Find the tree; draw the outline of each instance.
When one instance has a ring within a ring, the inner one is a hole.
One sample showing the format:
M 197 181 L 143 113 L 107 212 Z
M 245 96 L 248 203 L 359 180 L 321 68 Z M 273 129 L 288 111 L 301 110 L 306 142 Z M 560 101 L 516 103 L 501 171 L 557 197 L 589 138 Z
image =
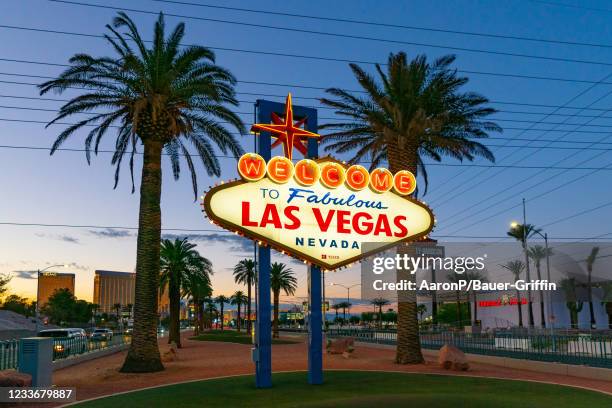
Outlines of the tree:
M 194 194 L 197 198 L 197 179 L 192 154 L 187 147 L 188 142 L 195 149 L 209 175 L 219 176 L 221 168 L 214 149 L 215 144 L 223 153 L 230 153 L 237 157 L 243 152 L 240 144 L 222 123 L 223 121 L 244 134 L 244 126 L 239 117 L 224 105 L 238 105 L 234 92 L 235 79 L 229 71 L 216 65 L 214 53 L 209 49 L 199 46 L 179 47 L 185 32 L 185 24 L 180 22 L 166 38 L 164 18 L 161 12 L 155 24 L 152 45 L 148 46 L 141 36 L 134 22 L 121 11 L 107 27 L 109 31 L 105 38 L 115 52 L 115 56 L 98 58 L 85 54 L 77 54 L 69 60 L 70 66 L 56 78 L 40 85 L 41 95 L 53 90 L 59 93 L 76 88 L 84 90 L 82 94 L 71 99 L 61 107 L 58 114 L 50 125 L 70 116 L 94 111 L 92 115 L 66 128 L 57 138 L 51 149 L 52 154 L 71 136 L 88 126 L 93 126 L 88 132 L 85 141 L 86 156 L 89 163 L 91 148 L 97 153 L 100 141 L 110 129 L 116 129 L 115 151 L 111 163 L 116 166 L 115 188 L 118 182 L 121 163 L 129 155 L 129 166 L 133 181 L 134 158 L 141 143 L 143 152 L 136 262 L 136 281 L 134 315 L 134 329 L 131 344 L 121 372 L 151 372 L 163 370 L 157 340 L 157 295 L 159 283 L 161 228 L 160 200 L 162 177 L 162 151 L 168 154 L 174 178 L 178 179 L 180 172 L 180 156 L 184 157 L 190 171 Z
M 241 291 L 236 291 L 230 298 L 230 302 L 231 304 L 236 306 L 237 308 L 237 331 L 240 332 L 241 328 L 241 307 L 243 304 L 247 304 L 248 300 L 247 296 Z
M 456 308 L 456 321 L 455 325 L 458 327 L 461 327 L 463 322 L 462 316 L 461 297 L 461 293 L 459 290 L 455 290 Z M 448 273 L 447 277 L 449 282 L 457 284 L 460 284 L 461 282 L 467 280 L 460 274 L 453 271 Z M 469 306 L 467 309 L 469 314 Z
M 389 300 L 382 298 L 376 298 L 371 300 L 371 304 L 378 308 L 378 320 L 379 328 L 382 328 L 382 307 L 390 304 Z
M 487 278 L 484 271 L 472 270 L 470 271 L 466 271 L 464 275 L 466 281 L 474 281 L 487 282 Z M 478 309 L 477 294 L 476 290 L 472 289 L 471 291 L 473 303 L 473 308 L 472 325 L 476 325 L 478 320 Z M 470 309 L 468 306 L 468 310 Z M 468 304 L 469 307 L 469 301 Z
M 8 290 L 8 285 L 12 279 L 12 275 L 8 274 L 0 274 L 0 300 L 5 295 Z
M 70 290 L 64 288 L 55 290 L 42 309 L 42 313 L 49 317 L 51 322 L 55 324 L 61 325 L 69 323 L 85 323 L 90 320 L 92 313 L 93 305 L 83 300 L 77 300 Z
M 128 313 L 129 318 L 131 319 L 133 315 L 133 305 L 132 303 L 128 303 L 126 307 L 127 307 Z
M 281 290 L 288 296 L 294 295 L 297 288 L 297 279 L 294 275 L 294 273 L 291 268 L 287 267 L 284 263 L 275 262 L 271 264 L 270 275 L 270 286 L 273 293 L 273 337 L 278 339 L 279 335 L 278 327 L 279 309 L 279 299 Z
M 213 299 L 209 297 L 205 299 L 204 300 L 205 309 L 207 314 L 206 320 L 207 318 L 207 322 L 206 326 L 210 328 L 212 328 L 212 322 L 214 317 L 218 312 L 218 311 L 215 304 Z
M 351 304 L 347 301 L 343 301 L 343 302 L 338 303 L 339 308 L 343 310 L 343 323 L 348 321 L 347 320 L 346 313 L 348 308 L 350 308 Z
M 27 299 L 14 294 L 7 296 L 2 305 L 2 309 L 11 311 L 22 315 L 26 317 L 35 316 L 35 304 Z
M 245 284 L 247 287 L 247 331 L 251 334 L 251 308 L 252 298 L 251 291 L 252 285 L 254 285 L 256 281 L 256 264 L 254 260 L 250 259 L 244 259 L 239 261 L 234 268 L 233 274 L 235 282 L 241 284 Z
M 160 296 L 168 288 L 170 315 L 170 322 L 168 343 L 176 342 L 177 347 L 181 348 L 180 333 L 180 307 L 181 293 L 185 288 L 190 278 L 190 275 L 196 275 L 204 273 L 212 268 L 210 261 L 202 257 L 196 249 L 196 244 L 190 243 L 187 238 L 179 239 L 177 238 L 173 241 L 166 239 L 162 240 L 160 255 Z M 203 280 L 204 277 L 197 277 Z
M 566 278 L 560 281 L 560 285 L 565 294 L 566 304 L 570 314 L 570 324 L 572 328 L 578 328 L 578 314 L 582 311 L 583 307 L 583 301 L 578 301 L 577 292 L 577 284 L 576 280 L 573 276 L 572 278 Z
M 586 259 L 587 271 L 587 292 L 589 308 L 590 318 L 590 327 L 594 330 L 596 327 L 596 322 L 594 312 L 592 296 L 592 276 L 593 266 L 597 258 L 599 251 L 600 247 L 593 247 L 590 254 Z
M 608 328 L 612 330 L 612 281 L 607 281 L 609 282 L 604 282 L 600 284 L 603 291 L 602 300 L 602 304 L 605 308 L 606 313 L 608 316 Z
M 338 88 L 327 89 L 333 99 L 323 98 L 322 103 L 335 109 L 337 114 L 349 120 L 338 123 L 327 123 L 319 128 L 336 128 L 323 140 L 330 143 L 326 148 L 341 153 L 356 150 L 350 163 L 371 159 L 371 169 L 386 160 L 392 173 L 402 170 L 410 171 L 417 177 L 417 170 L 425 182 L 424 194 L 427 192 L 428 181 L 424 158 L 441 161 L 444 156 L 471 161 L 479 155 L 493 162 L 494 156 L 485 146 L 474 140 L 487 137 L 489 131 L 501 131 L 498 125 L 484 119 L 496 110 L 486 106 L 488 100 L 476 93 L 459 91 L 469 80 L 459 76 L 452 66 L 455 56 L 444 56 L 429 64 L 425 56 L 418 56 L 408 63 L 405 52 L 389 55 L 386 73 L 377 63 L 376 69 L 380 82 L 356 64 L 349 65 L 366 96 L 356 95 Z M 404 291 L 398 300 L 398 317 L 396 363 L 423 363 L 420 343 L 416 305 L 416 294 L 411 291 Z M 400 255 L 414 255 L 415 247 L 401 246 L 397 249 Z M 401 271 L 396 278 L 414 281 L 415 277 L 407 271 Z
M 221 329 L 223 332 L 224 328 L 224 307 L 225 303 L 229 303 L 229 298 L 223 295 L 220 295 L 215 298 L 215 302 L 219 304 L 220 316 Z
M 535 228 L 535 226 L 531 224 L 513 224 L 507 234 L 509 236 L 514 238 L 521 243 L 525 256 L 526 281 L 530 281 L 531 280 L 529 264 L 529 254 L 527 246 L 527 239 L 541 232 L 541 229 Z M 534 320 L 532 302 L 531 290 L 528 286 L 527 291 L 527 298 L 528 310 L 529 326 L 534 327 Z
M 332 305 L 331 307 L 335 312 L 335 322 L 339 321 L 338 320 L 338 312 L 341 308 L 342 310 L 342 302 Z
M 510 271 L 512 274 L 515 281 L 520 279 L 520 275 L 522 274 L 525 269 L 525 265 L 522 261 L 518 260 L 514 260 L 506 263 L 500 266 Z M 521 300 L 520 292 L 517 288 L 516 291 L 517 303 L 519 322 L 519 327 L 523 327 L 522 307 Z
M 121 309 L 122 307 L 121 303 L 114 303 L 113 306 L 113 310 L 115 311 L 115 315 L 117 322 L 119 322 L 121 318 Z
M 191 273 L 186 276 L 186 280 L 183 282 L 182 289 L 183 298 L 191 296 L 194 307 L 195 317 L 195 335 L 198 335 L 204 328 L 204 304 L 207 298 L 211 297 L 213 291 L 210 277 L 213 273 L 212 264 L 207 258 L 200 257 L 200 261 L 197 267 L 199 269 L 199 273 Z
M 541 280 L 541 261 L 551 255 L 552 255 L 552 250 L 549 248 L 547 253 L 546 247 L 540 245 L 536 245 L 529 248 L 528 251 L 528 255 L 533 261 L 536 268 L 537 278 L 539 280 Z M 540 288 L 539 292 L 540 304 L 540 312 L 541 326 L 546 327 L 545 319 L 544 300 L 544 293 Z

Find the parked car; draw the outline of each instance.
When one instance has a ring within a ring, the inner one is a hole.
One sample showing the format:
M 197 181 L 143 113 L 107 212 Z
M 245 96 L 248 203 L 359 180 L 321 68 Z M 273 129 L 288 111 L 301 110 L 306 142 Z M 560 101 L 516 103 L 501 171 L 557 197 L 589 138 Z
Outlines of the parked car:
M 91 335 L 91 340 L 96 341 L 108 341 L 112 340 L 113 335 L 113 331 L 109 329 L 103 328 L 96 328 Z
M 88 347 L 87 338 L 81 330 L 83 329 L 47 329 L 39 332 L 38 337 L 49 337 L 53 338 L 53 352 L 54 358 L 60 358 L 69 356 L 71 352 L 82 353 L 86 352 Z

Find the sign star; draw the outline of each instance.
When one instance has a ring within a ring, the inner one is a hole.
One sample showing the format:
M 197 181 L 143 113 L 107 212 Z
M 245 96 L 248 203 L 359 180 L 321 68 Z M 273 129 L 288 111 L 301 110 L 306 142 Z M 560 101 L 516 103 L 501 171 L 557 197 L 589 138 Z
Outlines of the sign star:
M 279 118 L 276 114 L 272 113 L 272 119 L 273 123 L 269 124 L 253 124 L 251 128 L 251 132 L 269 132 L 277 139 L 272 146 L 274 147 L 282 143 L 285 156 L 291 160 L 294 147 L 304 154 L 306 153 L 306 148 L 303 142 L 306 138 L 318 138 L 320 135 L 302 128 L 307 118 L 294 122 L 292 104 L 291 94 L 289 93 L 286 99 L 285 113 L 283 119 Z

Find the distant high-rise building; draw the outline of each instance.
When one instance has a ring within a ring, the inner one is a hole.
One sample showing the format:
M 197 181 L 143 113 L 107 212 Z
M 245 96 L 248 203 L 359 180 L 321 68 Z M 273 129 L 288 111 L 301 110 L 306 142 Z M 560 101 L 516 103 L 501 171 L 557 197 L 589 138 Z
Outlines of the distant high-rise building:
M 75 288 L 75 274 L 69 273 L 43 272 L 38 276 L 38 300 L 40 307 L 43 307 L 56 290 L 63 289 L 68 289 L 73 295 Z
M 94 278 L 94 286 L 93 303 L 99 305 L 99 313 L 107 313 L 111 314 L 115 313 L 114 305 L 118 303 L 124 308 L 134 304 L 135 292 L 135 273 L 100 270 L 96 270 Z
M 94 285 L 93 303 L 99 305 L 98 313 L 116 314 L 114 304 L 120 304 L 123 310 L 127 310 L 128 305 L 134 305 L 135 299 L 135 273 L 100 270 L 95 270 Z M 169 315 L 169 307 L 168 288 L 164 292 L 158 299 L 158 312 L 163 316 Z

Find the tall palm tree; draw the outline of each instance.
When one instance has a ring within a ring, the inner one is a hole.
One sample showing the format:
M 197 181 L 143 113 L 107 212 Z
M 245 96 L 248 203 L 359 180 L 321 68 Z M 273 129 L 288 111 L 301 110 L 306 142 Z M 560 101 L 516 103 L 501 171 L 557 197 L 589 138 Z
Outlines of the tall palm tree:
M 128 305 L 127 303 L 127 307 L 129 314 L 129 318 L 131 319 L 133 315 L 133 305 L 134 304 L 130 303 Z
M 587 290 L 590 318 L 590 325 L 592 329 L 596 329 L 596 323 L 593 304 L 592 295 L 592 276 L 593 266 L 597 258 L 599 251 L 600 247 L 593 247 L 590 254 L 586 259 L 587 271 Z
M 294 275 L 293 270 L 283 263 L 275 262 L 271 264 L 270 277 L 270 286 L 273 293 L 273 337 L 278 338 L 279 336 L 278 326 L 279 314 L 279 299 L 281 290 L 288 296 L 294 295 L 297 288 L 297 279 Z
M 583 308 L 583 302 L 578 300 L 577 292 L 577 288 L 578 284 L 575 278 L 571 277 L 560 280 L 560 285 L 565 295 L 566 302 L 566 306 L 570 313 L 570 324 L 571 328 L 579 328 L 578 316 Z
M 536 268 L 537 278 L 539 280 L 541 280 L 541 261 L 548 256 L 552 255 L 552 251 L 549 247 L 547 252 L 546 248 L 540 245 L 536 245 L 529 248 L 528 251 L 529 258 L 532 259 Z M 540 311 L 541 327 L 546 327 L 545 317 L 544 302 L 544 293 L 540 288 L 539 292 L 540 304 Z
M 531 224 L 513 224 L 507 234 L 509 236 L 514 238 L 521 243 L 525 257 L 526 280 L 529 282 L 531 280 L 529 262 L 529 258 L 527 244 L 527 239 L 538 233 L 542 230 L 537 228 Z M 531 289 L 528 286 L 527 291 L 528 316 L 530 328 L 534 326 L 534 319 L 532 303 Z
M 237 331 L 240 332 L 241 328 L 241 308 L 243 304 L 246 305 L 248 301 L 248 300 L 247 296 L 241 291 L 236 291 L 230 298 L 230 302 L 231 304 L 236 306 L 237 308 Z
M 193 279 L 207 279 L 201 274 L 208 273 L 212 267 L 210 261 L 202 257 L 196 249 L 196 244 L 188 242 L 187 238 L 179 239 L 177 238 L 173 241 L 166 239 L 162 240 L 160 255 L 160 296 L 168 287 L 168 292 L 170 312 L 170 322 L 168 343 L 176 342 L 177 347 L 181 348 L 180 333 L 180 306 L 181 292 L 188 288 L 188 282 L 193 274 Z
M 212 330 L 212 324 L 213 318 L 217 313 L 218 315 L 218 311 L 216 307 L 214 299 L 210 297 L 206 297 L 203 302 L 205 306 L 204 309 L 206 310 L 207 314 L 207 327 L 211 328 Z M 212 292 L 211 295 L 212 297 Z
M 118 322 L 120 319 L 120 312 L 122 307 L 121 303 L 114 303 L 113 306 L 113 310 L 115 311 L 115 315 Z
M 229 303 L 230 299 L 224 295 L 220 295 L 215 298 L 215 302 L 219 304 L 220 317 L 221 329 L 223 332 L 224 328 L 224 304 Z
M 424 159 L 428 158 L 439 162 L 445 155 L 460 160 L 473 160 L 477 155 L 493 161 L 495 156 L 484 146 L 473 139 L 487 138 L 489 131 L 500 131 L 500 126 L 484 119 L 496 110 L 487 106 L 488 100 L 484 97 L 471 92 L 462 92 L 461 88 L 468 82 L 467 78 L 458 76 L 456 70 L 452 68 L 455 56 L 444 56 L 431 63 L 422 55 L 409 62 L 404 52 L 389 55 L 386 73 L 376 64 L 379 81 L 356 64 L 349 64 L 352 72 L 366 95 L 356 95 L 342 89 L 332 88 L 327 90 L 333 99 L 323 98 L 322 103 L 335 109 L 337 114 L 348 120 L 337 123 L 324 124 L 321 128 L 336 128 L 323 139 L 332 143 L 326 148 L 341 153 L 355 151 L 351 163 L 371 158 L 372 169 L 384 161 L 388 162 L 390 172 L 408 170 L 423 177 L 426 194 L 428 182 Z M 416 295 L 413 291 L 404 291 L 398 300 L 398 329 L 396 363 L 423 363 L 418 330 Z M 397 253 L 411 255 L 416 249 L 400 245 Z M 414 280 L 414 276 L 403 270 L 396 279 Z
M 256 264 L 254 260 L 250 259 L 244 259 L 239 261 L 234 268 L 233 274 L 235 282 L 241 284 L 245 284 L 247 287 L 247 297 L 248 299 L 246 304 L 247 308 L 247 331 L 251 333 L 251 312 L 252 294 L 251 289 L 256 281 Z
M 525 264 L 520 260 L 513 260 L 501 265 L 500 266 L 508 270 L 512 273 L 514 280 L 519 280 L 521 275 L 525 269 Z M 522 308 L 521 301 L 520 292 L 517 288 L 516 291 L 517 303 L 519 322 L 519 327 L 523 327 L 523 323 Z
M 185 32 L 185 25 L 181 23 L 166 37 L 164 19 L 161 12 L 155 24 L 152 45 L 148 46 L 141 36 L 134 22 L 121 11 L 107 28 L 110 32 L 104 36 L 116 54 L 112 57 L 95 57 L 85 54 L 77 54 L 69 60 L 70 66 L 55 79 L 40 85 L 41 95 L 53 90 L 60 93 L 72 88 L 85 89 L 82 93 L 63 105 L 50 125 L 66 117 L 95 110 L 94 114 L 78 121 L 61 132 L 52 147 L 52 155 L 70 136 L 91 125 L 84 141 L 88 163 L 92 147 L 96 154 L 101 140 L 110 129 L 116 130 L 115 151 L 111 163 L 116 166 L 115 188 L 118 182 L 121 164 L 125 156 L 129 156 L 129 166 L 133 181 L 134 157 L 141 144 L 143 153 L 136 263 L 136 281 L 133 338 L 121 372 L 150 372 L 163 370 L 157 340 L 157 296 L 159 275 L 161 222 L 160 202 L 162 174 L 161 158 L 163 150 L 169 157 L 175 180 L 180 174 L 180 156 L 184 157 L 190 172 L 195 197 L 197 194 L 197 181 L 193 158 L 186 145 L 192 144 L 209 175 L 220 175 L 220 165 L 215 153 L 215 145 L 224 153 L 230 152 L 237 157 L 242 153 L 241 145 L 219 120 L 226 122 L 243 134 L 244 126 L 239 117 L 224 105 L 238 105 L 234 92 L 235 79 L 229 71 L 216 65 L 214 53 L 209 49 L 199 46 L 179 47 Z
M 204 306 L 205 300 L 211 296 L 213 291 L 210 276 L 213 272 L 211 262 L 207 260 L 201 265 L 202 273 L 198 274 L 189 274 L 187 280 L 183 286 L 183 296 L 187 297 L 191 296 L 194 307 L 195 316 L 196 318 L 195 331 L 195 335 L 200 334 L 204 327 Z
M 378 324 L 379 328 L 382 328 L 382 307 L 390 304 L 389 300 L 382 298 L 375 298 L 371 300 L 371 304 L 376 307 L 378 308 Z
M 344 310 L 343 311 L 343 320 L 342 324 L 346 323 L 347 321 L 347 309 L 350 308 L 351 304 L 347 301 L 343 301 L 338 304 L 340 309 Z
M 339 322 L 338 321 L 338 311 L 343 308 L 341 303 L 335 303 L 335 304 L 330 307 L 335 311 L 335 323 Z

